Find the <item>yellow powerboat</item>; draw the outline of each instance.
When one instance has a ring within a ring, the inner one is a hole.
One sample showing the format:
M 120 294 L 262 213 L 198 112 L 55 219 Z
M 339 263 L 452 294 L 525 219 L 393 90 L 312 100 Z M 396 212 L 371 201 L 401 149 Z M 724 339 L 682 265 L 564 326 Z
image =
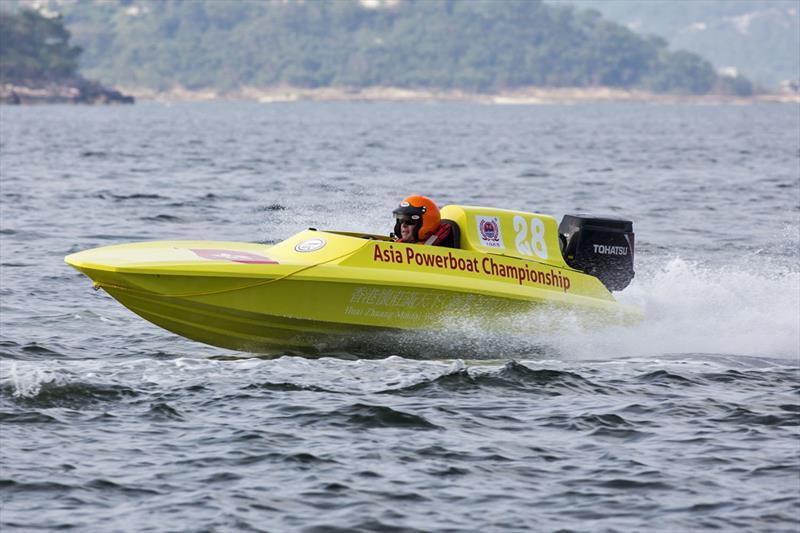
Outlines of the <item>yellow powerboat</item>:
M 93 280 L 96 288 L 101 288 L 139 316 L 174 333 L 207 344 L 246 352 L 319 354 L 363 348 L 393 353 L 399 333 L 424 338 L 426 332 L 444 332 L 455 323 L 472 320 L 498 333 L 515 331 L 534 337 L 538 331 L 520 331 L 518 315 L 534 310 L 578 312 L 593 324 L 629 322 L 640 318 L 640 310 L 617 303 L 609 290 L 621 290 L 633 279 L 633 234 L 631 221 L 567 214 L 559 226 L 553 216 L 531 213 L 451 204 L 440 211 L 444 224 L 450 224 L 452 238 L 445 247 L 398 243 L 379 235 L 307 229 L 275 245 L 212 241 L 159 241 L 106 246 L 69 255 L 64 260 Z

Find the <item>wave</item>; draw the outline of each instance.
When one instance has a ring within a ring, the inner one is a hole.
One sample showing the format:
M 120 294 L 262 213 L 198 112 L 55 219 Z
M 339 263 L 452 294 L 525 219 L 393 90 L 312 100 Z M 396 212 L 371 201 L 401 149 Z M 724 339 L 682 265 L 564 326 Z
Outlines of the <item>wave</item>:
M 32 408 L 41 408 L 64 407 L 72 409 L 79 409 L 100 403 L 116 402 L 138 397 L 141 393 L 126 383 L 98 382 L 88 379 L 95 372 L 87 372 L 87 366 L 95 370 L 104 363 L 92 362 L 88 365 L 83 361 L 67 362 L 15 361 L 8 365 L 4 364 L 0 386 L 0 399 L 11 402 L 19 407 Z
M 423 416 L 407 412 L 384 405 L 372 404 L 359 402 L 352 404 L 346 405 L 329 410 L 312 409 L 289 415 L 284 418 L 305 427 L 322 425 L 336 427 L 352 427 L 357 430 L 394 428 L 412 430 L 429 430 L 441 428 L 428 420 Z
M 427 396 L 443 394 L 472 392 L 481 389 L 506 389 L 552 396 L 557 396 L 567 391 L 582 391 L 590 393 L 607 393 L 614 389 L 593 383 L 574 372 L 550 369 L 532 369 L 515 361 L 510 361 L 499 369 L 483 370 L 471 370 L 465 367 L 457 367 L 453 370 L 437 377 L 428 379 L 400 388 L 381 391 L 380 393 Z
M 16 403 L 30 407 L 46 408 L 55 407 L 66 407 L 75 409 L 98 403 L 119 401 L 123 399 L 135 397 L 140 393 L 126 386 L 114 385 L 103 385 L 80 382 L 59 383 L 55 382 L 40 382 L 35 384 L 35 388 L 28 388 L 24 394 L 20 393 L 20 389 L 6 384 L 0 385 L 0 396 L 13 399 Z

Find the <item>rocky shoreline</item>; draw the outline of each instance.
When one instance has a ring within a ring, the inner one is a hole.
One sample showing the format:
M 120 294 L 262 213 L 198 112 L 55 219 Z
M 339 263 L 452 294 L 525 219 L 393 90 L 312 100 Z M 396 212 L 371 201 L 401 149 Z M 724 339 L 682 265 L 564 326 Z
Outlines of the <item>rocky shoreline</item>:
M 97 82 L 79 78 L 72 78 L 67 80 L 53 81 L 30 81 L 0 82 L 0 104 L 19 105 L 42 104 L 131 104 L 135 103 L 135 98 L 116 90 L 107 88 Z

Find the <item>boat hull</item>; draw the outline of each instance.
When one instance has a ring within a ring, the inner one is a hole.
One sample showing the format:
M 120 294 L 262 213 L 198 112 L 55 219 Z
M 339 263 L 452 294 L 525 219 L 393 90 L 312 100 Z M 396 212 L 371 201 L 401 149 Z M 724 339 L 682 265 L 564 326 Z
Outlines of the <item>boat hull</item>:
M 140 280 L 125 276 L 126 285 L 106 279 L 98 285 L 127 308 L 152 323 L 176 334 L 202 343 L 237 351 L 268 355 L 296 354 L 311 355 L 342 353 L 380 357 L 391 354 L 425 357 L 433 352 L 446 356 L 456 353 L 461 356 L 474 347 L 476 337 L 496 343 L 528 335 L 535 339 L 544 326 L 550 334 L 568 314 L 572 325 L 576 316 L 585 324 L 596 327 L 604 323 L 633 320 L 631 314 L 602 308 L 592 310 L 543 302 L 530 302 L 446 291 L 383 285 L 283 280 L 254 287 L 251 280 L 228 280 L 232 288 L 223 292 L 190 296 L 167 296 L 135 288 Z M 520 320 L 526 316 L 538 316 L 534 321 Z M 543 325 L 541 316 L 552 318 Z
M 637 320 L 640 312 L 618 304 L 597 279 L 569 268 L 562 262 L 535 262 L 502 254 L 395 243 L 378 237 L 306 230 L 274 246 L 246 243 L 199 241 L 167 241 L 110 246 L 69 255 L 66 260 L 126 307 L 154 324 L 189 339 L 232 350 L 265 354 L 297 353 L 318 354 L 347 352 L 380 356 L 390 353 L 413 354 L 438 339 L 440 348 L 458 348 L 459 342 L 471 336 L 502 338 L 519 335 L 535 338 L 542 328 L 556 326 L 567 313 L 571 324 L 576 316 L 590 327 Z M 539 313 L 537 320 L 524 320 L 530 314 Z

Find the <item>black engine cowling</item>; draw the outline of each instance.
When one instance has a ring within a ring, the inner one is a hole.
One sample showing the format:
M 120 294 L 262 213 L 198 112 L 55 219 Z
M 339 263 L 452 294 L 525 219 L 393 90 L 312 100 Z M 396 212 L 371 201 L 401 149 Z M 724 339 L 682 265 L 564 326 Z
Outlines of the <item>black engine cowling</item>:
M 565 215 L 559 225 L 563 256 L 568 265 L 598 278 L 611 291 L 621 290 L 628 286 L 634 275 L 634 240 L 633 225 L 631 221 L 610 217 L 601 217 L 589 215 Z

